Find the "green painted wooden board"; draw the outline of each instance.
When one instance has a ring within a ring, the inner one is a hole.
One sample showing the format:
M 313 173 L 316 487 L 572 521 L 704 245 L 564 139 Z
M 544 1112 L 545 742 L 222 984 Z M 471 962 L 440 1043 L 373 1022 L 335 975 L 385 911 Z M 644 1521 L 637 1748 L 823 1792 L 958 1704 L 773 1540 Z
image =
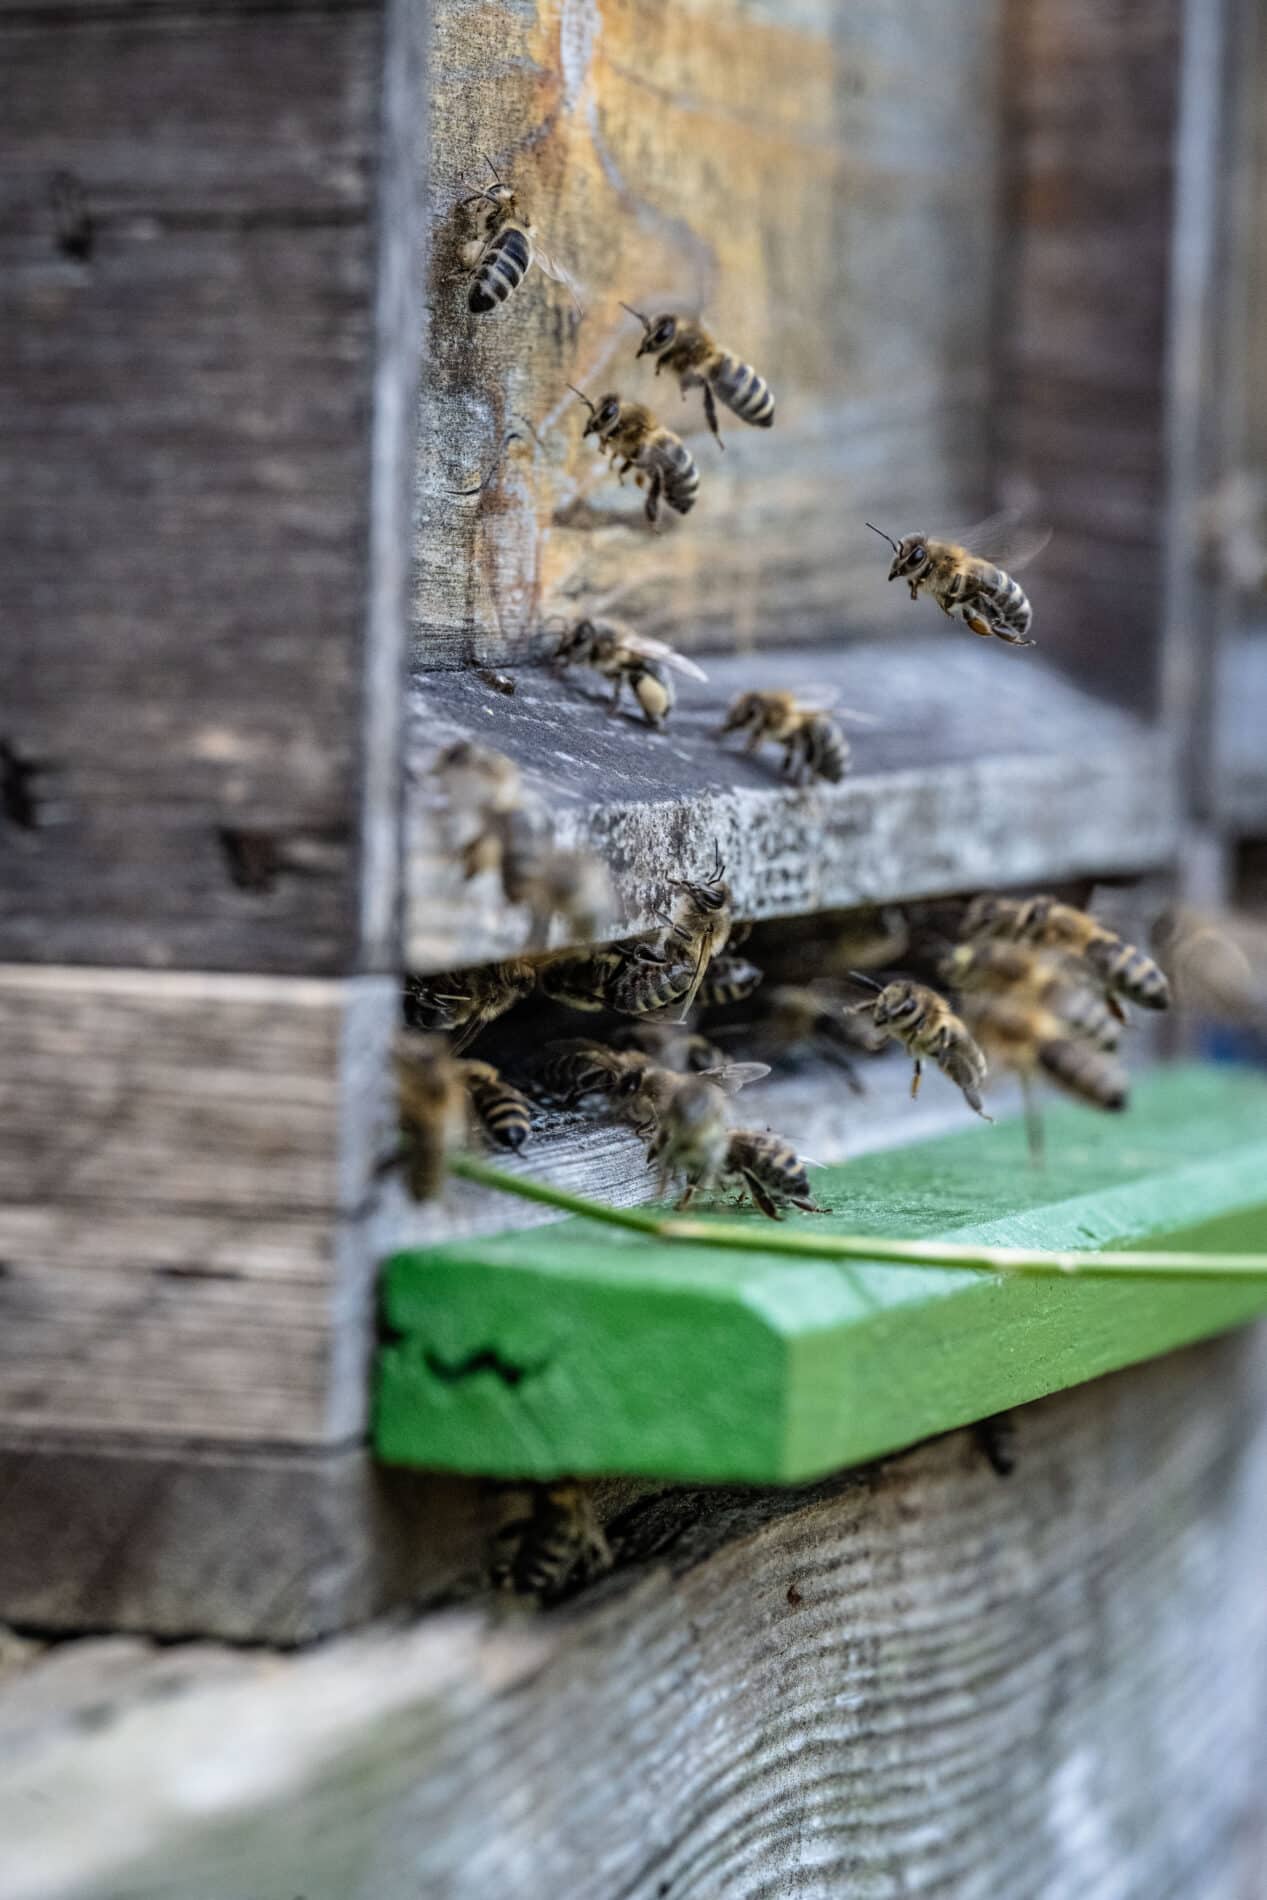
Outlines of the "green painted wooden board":
M 386 1462 L 506 1476 L 616 1473 L 704 1481 L 799 1482 L 869 1458 L 1231 1326 L 1267 1309 L 1267 1283 L 1046 1280 L 976 1272 L 808 1262 L 661 1243 L 572 1218 L 558 1224 L 396 1256 L 385 1269 L 385 1316 L 391 1339 L 379 1356 L 376 1428 L 377 1451 Z M 832 1212 L 821 1218 L 826 1231 L 1094 1250 L 1166 1243 L 1214 1250 L 1267 1249 L 1267 1080 L 1243 1072 L 1186 1067 L 1158 1073 L 1138 1085 L 1130 1113 L 1115 1119 L 1070 1106 L 1049 1111 L 1047 1168 L 1030 1170 L 1020 1123 L 1002 1123 L 856 1161 L 815 1174 L 816 1195 Z

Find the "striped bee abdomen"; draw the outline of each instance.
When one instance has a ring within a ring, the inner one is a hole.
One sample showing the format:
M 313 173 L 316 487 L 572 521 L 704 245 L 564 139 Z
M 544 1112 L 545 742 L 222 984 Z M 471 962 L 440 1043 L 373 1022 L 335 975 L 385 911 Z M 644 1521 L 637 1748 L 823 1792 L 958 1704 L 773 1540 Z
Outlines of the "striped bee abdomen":
M 532 245 L 527 232 L 518 224 L 508 223 L 489 240 L 469 292 L 469 309 L 474 314 L 486 314 L 494 309 L 518 287 L 532 262 Z
M 848 771 L 850 749 L 843 735 L 833 722 L 825 718 L 817 718 L 804 725 L 793 740 L 804 766 L 815 776 L 834 783 L 840 782 Z
M 677 512 L 684 515 L 694 507 L 700 482 L 699 470 L 691 454 L 681 442 L 677 442 L 663 451 L 661 469 L 663 492 L 666 503 Z
M 776 402 L 768 384 L 753 368 L 732 355 L 724 353 L 711 373 L 709 380 L 716 397 L 739 418 L 750 425 L 766 428 L 773 424 Z
M 1112 1058 L 1086 1043 L 1074 1040 L 1051 1040 L 1043 1043 L 1038 1052 L 1040 1065 L 1049 1078 L 1068 1093 L 1090 1104 L 1111 1112 L 1121 1111 L 1127 1106 L 1128 1085 L 1125 1073 Z
M 531 1129 L 531 1108 L 525 1097 L 510 1085 L 499 1081 L 495 1083 L 481 1083 L 471 1087 L 472 1104 L 487 1135 L 498 1146 L 518 1150 L 529 1140 Z
M 992 578 L 982 590 L 984 596 L 994 617 L 1018 636 L 1027 636 L 1032 622 L 1032 609 L 1028 597 L 1017 581 L 1002 569 L 992 568 Z
M 1166 1009 L 1170 1003 L 1170 991 L 1167 978 L 1158 965 L 1142 951 L 1107 933 L 1104 937 L 1093 940 L 1086 949 L 1086 959 L 1102 978 L 1109 989 L 1145 1008 Z

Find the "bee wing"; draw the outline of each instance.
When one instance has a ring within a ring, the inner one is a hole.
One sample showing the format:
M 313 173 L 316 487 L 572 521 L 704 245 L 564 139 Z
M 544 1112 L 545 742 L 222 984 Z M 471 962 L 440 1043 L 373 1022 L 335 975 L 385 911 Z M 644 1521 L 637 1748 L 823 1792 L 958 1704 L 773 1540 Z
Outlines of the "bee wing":
M 749 1084 L 760 1080 L 771 1073 L 770 1064 L 758 1062 L 728 1063 L 701 1071 L 703 1076 L 717 1085 L 728 1095 L 733 1095 Z
M 579 314 L 584 313 L 575 281 L 569 272 L 554 259 L 534 228 L 532 232 L 533 257 L 536 264 L 550 280 L 559 283 L 567 289 Z
M 951 530 L 935 537 L 961 546 L 969 553 L 1013 573 L 1025 567 L 1045 549 L 1051 538 L 1051 528 L 1042 525 L 1025 523 L 1015 510 L 1002 510 L 966 528 Z
M 707 675 L 696 663 L 683 656 L 665 642 L 622 628 L 622 641 L 629 649 L 645 658 L 655 660 L 672 668 L 686 676 L 701 681 L 707 681 Z
M 837 686 L 811 686 L 797 689 L 795 695 L 799 704 L 808 710 L 834 714 L 855 723 L 873 726 L 881 723 L 878 716 L 845 706 L 840 703 L 840 696 L 843 689 Z

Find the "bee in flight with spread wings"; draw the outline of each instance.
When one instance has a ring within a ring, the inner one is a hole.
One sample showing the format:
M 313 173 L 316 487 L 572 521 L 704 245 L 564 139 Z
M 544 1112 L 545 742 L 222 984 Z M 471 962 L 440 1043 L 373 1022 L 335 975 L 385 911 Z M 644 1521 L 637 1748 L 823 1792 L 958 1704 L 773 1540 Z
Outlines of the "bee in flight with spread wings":
M 583 312 L 573 281 L 567 272 L 550 257 L 530 219 L 521 210 L 516 192 L 502 181 L 491 159 L 484 156 L 495 183 L 477 189 L 459 201 L 458 209 L 474 229 L 460 246 L 461 262 L 470 276 L 468 307 L 473 315 L 489 315 L 518 288 L 534 263 L 552 280 L 568 288 L 578 312 Z
M 905 579 L 913 601 L 925 587 L 948 617 L 959 617 L 973 633 L 1020 647 L 1036 645 L 1031 635 L 1032 604 L 1010 570 L 1022 568 L 1043 550 L 1051 536 L 1048 530 L 1023 530 L 1017 526 L 1014 514 L 1006 513 L 992 517 L 963 533 L 962 540 L 934 538 L 914 531 L 896 540 L 869 521 L 865 525 L 888 542 L 895 552 L 887 579 Z M 989 557 L 971 552 L 972 545 L 992 550 Z

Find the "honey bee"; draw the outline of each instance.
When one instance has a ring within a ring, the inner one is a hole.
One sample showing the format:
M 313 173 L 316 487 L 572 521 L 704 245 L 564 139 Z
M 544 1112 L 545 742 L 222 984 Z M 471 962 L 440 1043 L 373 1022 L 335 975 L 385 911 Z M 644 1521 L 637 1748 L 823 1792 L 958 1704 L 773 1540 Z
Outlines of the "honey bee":
M 905 978 L 882 986 L 861 972 L 854 972 L 855 980 L 877 992 L 872 1002 L 854 1006 L 856 1013 L 868 1013 L 874 1025 L 902 1044 L 914 1060 L 911 1099 L 918 1096 L 924 1059 L 931 1060 L 961 1091 L 970 1107 L 985 1120 L 993 1120 L 984 1110 L 979 1092 L 988 1072 L 985 1057 L 966 1024 L 953 1012 L 948 1002 L 933 989 Z
M 633 467 L 638 487 L 646 487 L 645 517 L 652 526 L 657 522 L 661 497 L 674 512 L 685 515 L 695 506 L 700 479 L 697 465 L 684 443 L 643 405 L 622 400 L 615 392 L 603 396 L 597 404 L 569 383 L 569 387 L 591 411 L 582 436 L 597 435 L 600 452 L 610 454 L 622 484 L 627 471 Z
M 731 933 L 730 888 L 724 879 L 725 866 L 721 858 L 719 846 L 715 845 L 714 866 L 711 875 L 703 881 L 673 880 L 670 887 L 680 893 L 675 903 L 673 916 L 665 932 L 662 947 L 691 964 L 693 973 L 682 1000 L 683 1019 L 695 1001 L 710 964 L 725 951 Z
M 625 1078 L 633 1072 L 626 1058 L 640 1052 L 621 1052 L 585 1038 L 558 1039 L 549 1044 L 540 1072 L 542 1084 L 549 1095 L 559 1102 L 571 1106 L 591 1095 L 611 1096 L 624 1088 Z
M 790 1205 L 811 1213 L 823 1211 L 814 1200 L 804 1163 L 792 1146 L 780 1137 L 768 1132 L 740 1130 L 731 1132 L 722 1171 L 724 1179 L 732 1180 L 751 1197 L 762 1214 L 775 1221 L 781 1218 L 780 1208 Z
M 1040 1073 L 1072 1097 L 1107 1111 L 1118 1112 L 1127 1106 L 1129 1086 L 1125 1072 L 1111 1054 L 1071 1032 L 1068 1024 L 1040 1004 L 1021 997 L 983 995 L 967 999 L 964 1005 L 975 1035 L 988 1051 L 991 1061 L 1027 1080 Z
M 563 668 L 576 664 L 589 666 L 613 684 L 610 710 L 617 710 L 622 690 L 628 684 L 648 724 L 657 730 L 662 729 L 676 699 L 670 670 L 703 682 L 707 676 L 696 664 L 662 642 L 643 636 L 615 621 L 586 619 L 581 619 L 563 633 L 553 657 L 555 664 Z
M 549 849 L 552 828 L 542 807 L 525 799 L 519 769 L 512 760 L 492 749 L 464 739 L 444 749 L 434 768 L 446 786 L 451 813 L 475 826 L 461 847 L 462 870 L 467 881 L 489 870 L 499 875 L 508 902 L 522 902 L 521 891 L 535 874 L 543 854 Z
M 1124 998 L 1149 1009 L 1166 1009 L 1170 1002 L 1169 984 L 1162 970 L 1150 957 L 1089 915 L 1046 894 L 1019 901 L 988 894 L 975 898 L 964 915 L 960 932 L 962 939 L 997 938 L 1064 953 L 1081 959 L 1096 975 L 1111 999 Z
M 818 777 L 838 784 L 849 770 L 850 747 L 842 731 L 824 708 L 803 703 L 790 691 L 751 691 L 734 698 L 719 736 L 738 731 L 747 733 L 746 753 L 753 754 L 766 739 L 783 746 L 782 774 L 801 786 Z
M 636 1051 L 645 1054 L 662 1067 L 682 1073 L 699 1073 L 724 1066 L 727 1059 L 724 1052 L 702 1035 L 674 1022 L 658 1021 L 632 1021 L 619 1027 L 612 1035 L 612 1045 L 619 1050 Z
M 448 1158 L 466 1145 L 470 1134 L 470 1107 L 462 1065 L 455 1061 L 442 1038 L 403 1030 L 396 1038 L 393 1057 L 397 1086 L 399 1120 L 406 1187 L 415 1201 L 433 1199 L 442 1189 Z
M 947 617 L 959 617 L 973 633 L 983 637 L 994 636 L 1011 645 L 1024 647 L 1036 644 L 1030 635 L 1032 608 L 1026 593 L 1001 563 L 1006 559 L 1017 570 L 1036 557 L 1050 538 L 1046 531 L 1021 537 L 1012 532 L 1005 549 L 1001 544 L 997 562 L 975 555 L 956 541 L 936 539 L 914 532 L 897 541 L 870 523 L 865 523 L 895 550 L 888 578 L 906 580 L 913 601 L 925 586 Z M 1008 517 L 996 517 L 967 532 L 964 538 L 983 544 L 997 542 L 1010 523 Z
M 522 959 L 514 959 L 481 968 L 406 979 L 405 1017 L 411 1027 L 457 1031 L 451 1044 L 454 1054 L 460 1054 L 486 1025 L 508 1010 L 534 988 L 537 974 L 532 964 Z
M 670 1005 L 686 993 L 692 977 L 691 966 L 679 958 L 671 957 L 654 942 L 638 937 L 625 942 L 591 946 L 579 951 L 562 951 L 544 959 L 538 969 L 539 987 L 550 999 L 581 1012 L 607 1011 L 636 1016 Z
M 644 336 L 636 356 L 655 356 L 657 375 L 665 368 L 677 376 L 683 400 L 692 387 L 701 387 L 707 423 L 720 447 L 724 448 L 719 429 L 715 397 L 742 421 L 756 427 L 769 428 L 774 423 L 775 399 L 766 381 L 732 353 L 718 347 L 708 332 L 696 321 L 666 313 L 651 319 L 626 304 L 621 305 L 643 325 Z
M 495 1573 L 518 1594 L 539 1596 L 546 1605 L 555 1602 L 611 1569 L 614 1561 L 608 1542 L 599 1524 L 588 1492 L 576 1480 L 558 1480 L 534 1486 L 531 1516 L 501 1526 L 499 1541 L 516 1547 L 508 1562 L 495 1566 Z
M 504 1081 L 497 1069 L 487 1062 L 468 1059 L 458 1065 L 476 1117 L 490 1140 L 499 1146 L 517 1151 L 529 1140 L 531 1132 L 532 1108 L 525 1096 L 517 1089 Z
M 647 1159 L 659 1167 L 659 1193 L 664 1193 L 672 1176 L 681 1174 L 687 1183 L 679 1205 L 685 1207 L 698 1189 L 711 1187 L 723 1174 L 730 1134 L 726 1096 L 769 1073 L 768 1065 L 757 1063 L 727 1064 L 711 1075 L 683 1076 L 648 1063 L 631 1071 L 624 1089 L 629 1098 L 625 1113 L 637 1133 L 648 1142 Z
M 1118 1048 L 1122 1024 L 1101 992 L 1087 981 L 1087 974 L 1074 958 L 1046 953 L 1026 944 L 984 938 L 955 947 L 943 961 L 942 974 L 948 985 L 962 992 L 1024 997 L 1042 1005 L 1063 1022 L 1069 1030 L 1109 1052 Z
M 471 279 L 467 306 L 472 315 L 488 315 L 519 286 L 535 262 L 547 277 L 567 287 L 579 311 L 580 305 L 569 275 L 551 259 L 529 219 L 521 214 L 516 193 L 501 180 L 491 159 L 484 155 L 495 182 L 469 194 L 459 202 L 459 210 L 481 227 L 460 246 L 460 259 Z M 480 213 L 472 214 L 466 207 L 480 205 Z
M 731 955 L 714 956 L 700 983 L 696 995 L 696 1001 L 701 1008 L 716 1008 L 736 1004 L 749 998 L 763 981 L 764 973 L 756 964 L 747 959 Z

